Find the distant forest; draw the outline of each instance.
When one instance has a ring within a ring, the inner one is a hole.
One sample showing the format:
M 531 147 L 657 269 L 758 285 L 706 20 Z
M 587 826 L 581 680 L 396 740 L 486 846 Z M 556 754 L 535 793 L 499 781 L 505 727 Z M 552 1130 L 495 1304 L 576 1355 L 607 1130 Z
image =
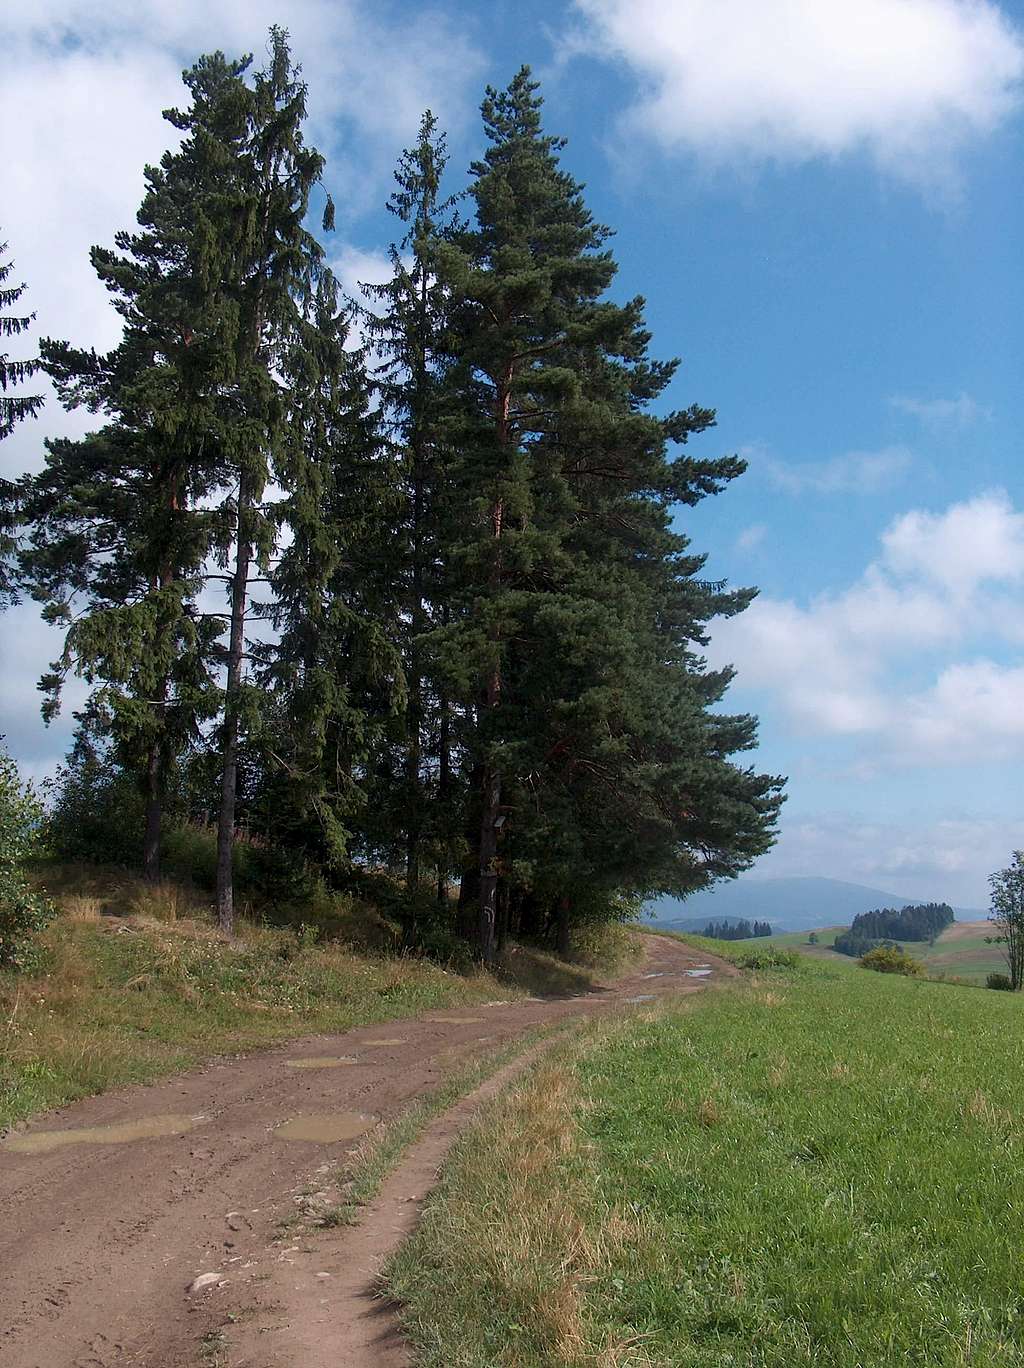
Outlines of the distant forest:
M 908 905 L 901 909 L 879 909 L 858 915 L 848 930 L 836 936 L 834 947 L 839 953 L 858 957 L 882 944 L 894 944 L 898 941 L 932 941 L 954 922 L 954 912 L 948 904 L 929 903 L 916 905 Z
M 751 924 L 747 919 L 741 919 L 733 923 L 724 922 L 720 923 L 710 921 L 702 934 L 706 937 L 723 940 L 738 940 L 759 937 L 766 937 L 772 935 L 772 929 L 769 923 L 756 921 Z

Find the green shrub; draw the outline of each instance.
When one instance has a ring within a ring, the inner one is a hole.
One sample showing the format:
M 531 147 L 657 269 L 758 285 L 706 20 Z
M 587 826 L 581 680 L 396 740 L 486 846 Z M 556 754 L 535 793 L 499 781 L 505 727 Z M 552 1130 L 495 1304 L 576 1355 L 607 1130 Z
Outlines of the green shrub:
M 30 967 L 36 958 L 33 933 L 43 928 L 55 913 L 49 900 L 32 890 L 25 872 L 26 862 L 39 854 L 44 811 L 30 785 L 22 785 L 14 760 L 0 748 L 0 968 L 18 970 Z
M 136 866 L 141 862 L 144 803 L 138 787 L 128 775 L 114 767 L 107 757 L 90 747 L 80 747 L 47 785 L 49 812 L 46 825 L 47 843 L 54 856 L 61 861 Z
M 733 962 L 740 967 L 755 970 L 762 970 L 778 968 L 796 969 L 800 967 L 800 957 L 796 952 L 769 946 L 743 952 L 733 957 Z
M 1010 978 L 1007 974 L 999 972 L 990 972 L 986 978 L 986 987 L 990 989 L 1001 991 L 1013 991 L 1013 986 Z
M 883 973 L 900 974 L 906 976 L 920 976 L 924 971 L 923 964 L 902 950 L 891 946 L 879 946 L 862 956 L 860 960 L 861 967 Z

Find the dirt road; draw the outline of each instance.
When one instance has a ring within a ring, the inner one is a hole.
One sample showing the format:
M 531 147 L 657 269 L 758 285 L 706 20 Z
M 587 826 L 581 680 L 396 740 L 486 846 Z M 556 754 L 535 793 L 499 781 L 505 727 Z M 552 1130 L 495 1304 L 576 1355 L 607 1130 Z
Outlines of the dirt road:
M 533 1028 L 582 1014 L 631 1010 L 664 995 L 699 991 L 731 971 L 716 961 L 711 975 L 689 973 L 705 962 L 676 941 L 650 937 L 642 966 L 614 984 L 579 998 L 515 1001 L 296 1041 L 271 1052 L 215 1061 L 204 1069 L 151 1086 L 106 1094 L 47 1115 L 0 1143 L 0 1362 L 7 1368 L 279 1368 L 393 1368 L 408 1361 L 388 1310 L 372 1294 L 378 1264 L 414 1225 L 418 1208 L 448 1147 L 480 1098 L 469 1098 L 432 1125 L 386 1184 L 358 1227 L 286 1234 L 304 1194 L 323 1187 L 366 1128 L 397 1115 L 412 1100 L 435 1087 L 452 1067 L 494 1050 Z M 515 1069 L 514 1063 L 482 1091 L 497 1089 Z

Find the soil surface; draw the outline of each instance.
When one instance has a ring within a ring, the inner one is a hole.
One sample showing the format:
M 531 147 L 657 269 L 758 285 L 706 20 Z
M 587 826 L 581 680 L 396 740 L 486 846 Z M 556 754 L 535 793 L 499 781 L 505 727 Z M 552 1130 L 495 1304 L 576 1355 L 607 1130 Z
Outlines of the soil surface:
M 640 1010 L 655 998 L 702 991 L 734 970 L 667 938 L 645 937 L 645 961 L 625 978 L 580 997 L 514 1001 L 306 1039 L 248 1057 L 226 1058 L 155 1085 L 110 1092 L 36 1119 L 0 1141 L 0 1361 L 8 1368 L 385 1368 L 409 1363 L 392 1311 L 376 1293 L 377 1271 L 416 1224 L 419 1208 L 452 1141 L 482 1099 L 505 1084 L 543 1045 L 519 1057 L 427 1128 L 354 1227 L 316 1228 L 317 1204 L 331 1199 L 339 1170 L 365 1133 L 438 1085 L 453 1068 L 501 1047 L 532 1029 L 584 1014 Z M 712 975 L 689 975 L 711 965 Z

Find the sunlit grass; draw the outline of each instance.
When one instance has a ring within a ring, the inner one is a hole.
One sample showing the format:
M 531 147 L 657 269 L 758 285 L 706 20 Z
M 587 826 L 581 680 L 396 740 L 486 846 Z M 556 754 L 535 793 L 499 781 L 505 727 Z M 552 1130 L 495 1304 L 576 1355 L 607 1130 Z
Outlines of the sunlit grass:
M 194 1065 L 214 1055 L 263 1047 L 304 1034 L 343 1031 L 358 1025 L 414 1016 L 430 1010 L 531 993 L 577 993 L 593 986 L 593 971 L 526 947 L 513 949 L 494 973 L 464 972 L 414 956 L 368 950 L 376 937 L 371 913 L 350 905 L 345 914 L 358 944 L 318 939 L 315 930 L 265 928 L 240 918 L 235 941 L 228 943 L 215 931 L 204 895 L 168 879 L 152 888 L 124 874 L 84 868 L 50 871 L 48 884 L 62 912 L 43 936 L 40 970 L 31 976 L 0 974 L 0 1129 L 44 1109 L 119 1085 L 144 1082 Z M 609 958 L 620 955 L 619 936 L 609 940 Z
M 611 1028 L 602 1028 L 492 1110 L 460 1148 L 419 1234 L 396 1265 L 393 1281 L 426 1364 L 438 1365 L 623 1365 L 870 1368 L 1024 1364 L 1024 1285 L 1021 1280 L 1020 1228 L 1024 1210 L 1024 1019 L 1018 998 L 805 962 L 799 970 L 760 974 L 752 982 Z

